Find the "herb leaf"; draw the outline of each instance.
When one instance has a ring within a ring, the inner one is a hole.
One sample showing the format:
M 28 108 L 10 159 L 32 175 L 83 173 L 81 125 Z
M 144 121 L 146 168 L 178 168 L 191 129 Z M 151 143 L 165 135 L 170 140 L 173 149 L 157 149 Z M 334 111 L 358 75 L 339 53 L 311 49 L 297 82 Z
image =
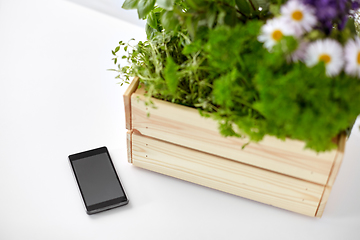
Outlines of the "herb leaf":
M 177 88 L 179 80 L 179 78 L 177 72 L 179 67 L 177 65 L 173 60 L 171 57 L 167 57 L 166 62 L 166 66 L 164 70 L 164 77 L 167 85 L 171 93 L 176 93 Z
M 154 7 L 155 1 L 156 0 L 139 0 L 137 7 L 139 19 L 143 19 L 146 18 L 146 17 Z
M 139 0 L 125 0 L 125 1 L 122 6 L 123 9 L 136 9 L 138 4 Z
M 169 11 L 173 10 L 173 5 L 174 7 L 175 0 L 157 0 L 156 2 L 158 6 L 164 9 Z

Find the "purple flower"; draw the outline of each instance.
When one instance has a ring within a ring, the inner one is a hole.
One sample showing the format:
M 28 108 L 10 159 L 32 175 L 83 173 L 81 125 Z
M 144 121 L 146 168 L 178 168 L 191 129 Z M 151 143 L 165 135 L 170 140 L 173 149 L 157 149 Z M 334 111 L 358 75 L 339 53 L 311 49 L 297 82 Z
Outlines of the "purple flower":
M 348 17 L 350 14 L 350 10 L 354 9 L 358 9 L 360 5 L 360 0 L 302 0 L 303 3 L 313 6 L 315 9 L 317 18 L 320 23 L 320 28 L 324 29 L 325 32 L 329 34 L 331 31 L 334 24 L 336 23 L 339 29 L 341 30 L 345 27 Z

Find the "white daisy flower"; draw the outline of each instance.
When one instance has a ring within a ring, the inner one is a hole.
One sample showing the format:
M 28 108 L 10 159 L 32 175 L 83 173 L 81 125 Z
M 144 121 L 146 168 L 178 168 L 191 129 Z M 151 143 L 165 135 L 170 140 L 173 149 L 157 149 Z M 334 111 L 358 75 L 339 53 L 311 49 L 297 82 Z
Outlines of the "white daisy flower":
M 295 0 L 291 0 L 282 6 L 280 10 L 283 17 L 295 28 L 295 31 L 299 37 L 301 35 L 306 31 L 309 32 L 316 24 L 317 23 L 317 19 L 315 15 L 315 9 L 309 6 L 303 4 L 299 1 Z
M 307 50 L 305 59 L 305 63 L 310 67 L 315 65 L 322 61 L 325 63 L 326 69 L 326 74 L 329 76 L 334 76 L 338 74 L 342 69 L 344 63 L 343 54 L 343 50 L 341 44 L 334 40 L 330 39 L 326 39 L 322 40 L 318 40 L 309 44 Z
M 349 40 L 346 45 L 345 48 L 345 59 L 346 63 L 345 68 L 345 72 L 350 75 L 360 77 L 360 38 L 358 37 L 357 37 L 353 40 Z
M 274 18 L 276 19 L 271 19 L 267 21 L 265 25 L 263 25 L 261 29 L 261 33 L 258 37 L 258 41 L 264 43 L 265 48 L 266 48 L 270 51 L 272 50 L 273 46 L 280 42 L 283 37 L 286 36 L 290 36 L 290 35 L 294 36 L 294 29 L 290 26 L 281 18 Z

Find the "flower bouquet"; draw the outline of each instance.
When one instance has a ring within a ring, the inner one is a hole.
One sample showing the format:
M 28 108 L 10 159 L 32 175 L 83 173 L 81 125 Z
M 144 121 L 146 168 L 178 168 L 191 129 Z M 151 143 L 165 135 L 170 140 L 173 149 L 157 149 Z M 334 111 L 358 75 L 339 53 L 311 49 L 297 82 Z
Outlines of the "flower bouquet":
M 137 76 L 144 93 L 132 94 L 131 117 L 129 140 L 129 159 L 137 159 L 132 163 L 138 166 L 311 216 L 321 216 L 342 159 L 344 133 L 350 131 L 360 110 L 360 40 L 356 33 L 353 17 L 359 7 L 359 0 L 178 0 L 125 0 L 124 9 L 137 9 L 139 17 L 147 20 L 146 31 L 148 40 L 134 44 L 121 41 L 112 52 L 121 84 L 130 82 L 130 77 Z M 216 134 L 205 119 L 217 122 Z M 277 139 L 285 140 L 286 145 L 280 146 Z M 142 107 L 137 102 L 146 102 Z M 216 137 L 219 132 L 223 137 Z
M 138 9 L 139 18 L 147 18 L 146 32 L 149 39 L 134 46 L 129 43 L 120 42 L 113 52 L 115 56 L 113 60 L 117 65 L 119 49 L 123 46 L 127 54 L 120 57 L 128 61 L 127 66 L 117 66 L 118 76 L 124 82 L 129 82 L 131 76 L 138 76 L 146 88 L 148 96 L 196 108 L 205 116 L 210 116 L 219 121 L 219 131 L 225 136 L 249 137 L 253 141 L 259 141 L 266 135 L 271 135 L 281 139 L 288 138 L 298 139 L 306 142 L 306 146 L 318 152 L 332 149 L 337 146 L 331 140 L 343 131 L 349 131 L 360 111 L 360 40 L 356 33 L 352 16 L 358 8 L 360 1 L 344 0 L 278 0 L 267 1 L 263 0 L 186 0 L 182 1 L 168 0 L 126 0 L 122 7 L 126 9 Z

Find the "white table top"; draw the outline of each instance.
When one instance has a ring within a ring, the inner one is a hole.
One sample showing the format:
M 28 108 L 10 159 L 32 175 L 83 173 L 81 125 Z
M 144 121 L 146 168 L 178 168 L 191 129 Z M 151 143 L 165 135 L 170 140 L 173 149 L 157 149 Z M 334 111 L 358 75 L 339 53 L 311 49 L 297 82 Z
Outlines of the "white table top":
M 126 41 L 134 36 L 137 40 L 145 39 L 145 29 L 67 1 L 26 0 L 0 1 L 0 192 L 0 239 L 157 239 L 325 239 L 360 239 L 360 132 L 356 126 L 347 144 L 345 156 L 322 219 L 311 218 L 232 195 L 134 167 L 127 162 L 125 128 L 122 95 L 126 88 L 116 85 L 115 74 L 105 70 L 113 67 L 111 51 L 121 39 Z M 130 203 L 126 206 L 90 216 L 85 213 L 81 200 L 68 163 L 67 155 L 101 146 L 107 146 L 130 198 Z

